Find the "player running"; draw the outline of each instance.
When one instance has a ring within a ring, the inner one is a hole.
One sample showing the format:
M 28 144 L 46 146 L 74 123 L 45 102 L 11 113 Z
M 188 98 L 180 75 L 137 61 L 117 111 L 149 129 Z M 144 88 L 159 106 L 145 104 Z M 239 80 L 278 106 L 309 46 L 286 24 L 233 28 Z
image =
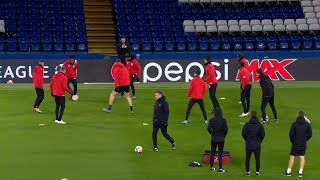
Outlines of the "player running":
M 70 83 L 72 83 L 73 87 L 73 93 L 70 98 L 71 100 L 72 96 L 73 95 L 77 95 L 78 88 L 77 87 L 77 65 L 78 65 L 75 59 L 75 56 L 70 56 L 67 61 L 62 65 L 65 67 L 66 67 L 66 71 L 67 83 L 68 87 L 72 92 L 71 86 L 70 88 Z

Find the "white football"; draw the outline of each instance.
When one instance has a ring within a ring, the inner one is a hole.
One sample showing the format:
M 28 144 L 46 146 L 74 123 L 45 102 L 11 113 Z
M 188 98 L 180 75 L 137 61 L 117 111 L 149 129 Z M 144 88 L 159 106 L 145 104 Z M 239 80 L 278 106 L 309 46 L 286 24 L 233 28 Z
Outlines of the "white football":
M 135 148 L 135 152 L 138 153 L 142 153 L 143 149 L 141 146 L 136 146 Z
M 12 80 L 8 80 L 7 83 L 8 84 L 13 84 L 13 81 Z
M 73 95 L 72 98 L 73 101 L 77 101 L 79 98 L 79 96 L 77 95 Z

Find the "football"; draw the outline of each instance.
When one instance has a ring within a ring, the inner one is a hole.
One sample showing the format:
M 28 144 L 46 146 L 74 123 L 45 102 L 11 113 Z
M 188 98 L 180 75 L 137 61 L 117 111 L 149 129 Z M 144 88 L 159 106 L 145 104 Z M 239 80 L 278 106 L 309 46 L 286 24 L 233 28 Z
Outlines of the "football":
M 79 98 L 79 96 L 77 95 L 73 95 L 72 98 L 73 101 L 77 101 Z
M 8 84 L 13 84 L 13 81 L 12 80 L 8 80 L 7 83 Z
M 138 153 L 142 153 L 143 149 L 141 146 L 136 146 L 135 148 L 135 152 Z

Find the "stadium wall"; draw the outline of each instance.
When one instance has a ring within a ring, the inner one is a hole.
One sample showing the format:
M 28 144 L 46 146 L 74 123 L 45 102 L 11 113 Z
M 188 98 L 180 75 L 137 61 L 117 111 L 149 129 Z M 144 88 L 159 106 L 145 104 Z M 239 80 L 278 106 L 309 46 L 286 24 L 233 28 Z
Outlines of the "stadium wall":
M 188 82 L 191 78 L 195 69 L 200 69 L 202 75 L 204 74 L 203 57 L 207 56 L 211 57 L 216 68 L 219 81 L 237 81 L 238 65 L 235 58 L 237 53 L 218 53 L 214 54 L 200 53 L 188 53 L 187 56 L 181 56 L 177 54 L 172 55 L 168 54 L 141 54 L 140 62 L 142 69 L 142 76 L 140 81 L 147 82 Z M 260 53 L 260 55 L 247 53 L 245 55 L 250 64 L 250 69 L 253 80 L 258 80 L 254 72 L 258 67 L 264 69 L 269 76 L 274 80 L 296 81 L 307 81 L 320 80 L 320 76 L 315 75 L 320 65 L 320 52 L 308 53 L 281 53 Z M 0 82 L 4 83 L 11 79 L 16 83 L 31 83 L 32 69 L 37 63 L 39 59 L 46 59 L 45 72 L 45 82 L 48 82 L 52 76 L 68 56 L 66 55 L 57 55 L 59 56 L 50 55 L 22 56 L 17 55 L 7 56 L 2 59 L 0 54 Z M 108 57 L 101 55 L 77 56 L 79 65 L 78 70 L 78 81 L 83 83 L 86 82 L 112 82 L 111 68 L 116 57 Z

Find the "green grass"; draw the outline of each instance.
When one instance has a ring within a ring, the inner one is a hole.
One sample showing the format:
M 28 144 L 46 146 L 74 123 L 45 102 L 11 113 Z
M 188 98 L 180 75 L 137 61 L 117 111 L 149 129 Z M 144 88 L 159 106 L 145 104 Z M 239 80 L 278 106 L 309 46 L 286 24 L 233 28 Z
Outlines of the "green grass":
M 208 164 L 201 168 L 192 168 L 187 166 L 188 162 L 195 160 L 202 163 L 202 152 L 210 147 L 210 136 L 207 132 L 199 107 L 195 106 L 192 110 L 188 126 L 180 124 L 184 117 L 187 101 L 187 83 L 152 83 L 148 84 L 137 84 L 137 99 L 134 103 L 135 113 L 130 115 L 126 100 L 116 100 L 113 107 L 113 113 L 107 114 L 101 110 L 106 106 L 109 94 L 112 89 L 112 85 L 80 85 L 78 102 L 67 101 L 67 107 L 63 118 L 67 125 L 58 125 L 54 123 L 54 102 L 46 86 L 46 94 L 45 99 L 41 107 L 43 114 L 36 114 L 31 111 L 35 97 L 35 93 L 31 84 L 0 85 L 0 157 L 1 180 L 59 180 L 64 177 L 70 180 L 111 180 L 152 179 L 156 180 L 205 179 L 252 179 L 254 176 L 248 178 L 244 176 L 244 142 L 241 136 L 242 124 L 249 118 L 237 118 L 242 109 L 239 100 L 239 83 L 220 83 L 217 92 L 218 97 L 223 97 L 227 99 L 219 101 L 222 107 L 229 126 L 229 133 L 226 139 L 225 149 L 231 152 L 232 159 L 231 164 L 223 166 L 228 170 L 227 174 L 210 173 Z M 303 109 L 312 123 L 314 135 L 308 144 L 304 174 L 304 179 L 318 179 L 320 174 L 317 170 L 320 163 L 319 152 L 319 120 L 320 82 L 276 82 L 276 104 L 280 122 L 276 124 L 270 122 L 265 126 L 266 136 L 262 146 L 261 179 L 288 179 L 279 175 L 287 168 L 290 148 L 288 133 L 291 124 L 295 119 L 298 110 Z M 154 98 L 154 92 L 159 89 L 164 92 L 170 105 L 169 133 L 175 140 L 178 148 L 173 152 L 169 143 L 158 133 L 159 152 L 153 152 L 151 139 L 152 125 L 152 114 Z M 256 82 L 252 91 L 252 109 L 259 111 L 261 91 Z M 140 145 L 145 149 L 142 154 L 133 153 L 135 145 Z M 205 97 L 206 108 L 209 113 L 212 107 L 210 103 L 208 93 Z M 293 170 L 293 179 L 297 179 L 298 165 L 298 160 Z M 252 160 L 251 173 L 256 169 Z M 269 106 L 266 113 L 272 117 Z M 142 123 L 149 123 L 149 126 L 143 126 Z

